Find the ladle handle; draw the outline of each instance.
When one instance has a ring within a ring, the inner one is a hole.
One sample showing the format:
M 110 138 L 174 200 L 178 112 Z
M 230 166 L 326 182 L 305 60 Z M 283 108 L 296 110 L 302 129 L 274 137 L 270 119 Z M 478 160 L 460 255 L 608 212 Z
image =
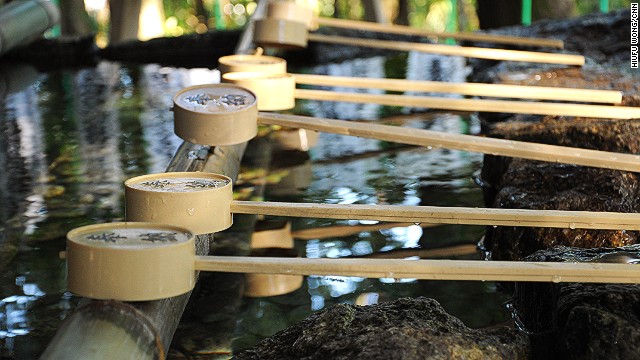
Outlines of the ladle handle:
M 328 204 L 242 201 L 232 201 L 231 206 L 231 213 L 272 215 L 277 216 L 340 219 L 374 220 L 381 221 L 444 224 L 456 224 L 510 226 L 526 226 L 541 227 L 621 230 L 640 230 L 640 214 L 634 213 L 624 213 L 577 211 L 543 210 L 483 208 L 421 206 L 387 205 L 344 204 Z
M 441 97 L 362 93 L 319 90 L 296 89 L 294 96 L 298 99 L 379 104 L 393 106 L 400 106 L 452 110 L 473 112 L 478 111 L 559 116 L 573 116 L 608 119 L 633 119 L 640 118 L 640 107 L 614 106 L 567 103 L 553 103 L 499 100 L 451 98 Z
M 580 66 L 584 65 L 585 61 L 584 56 L 578 55 L 538 52 L 475 47 L 466 47 L 436 44 L 406 42 L 334 36 L 308 33 L 308 41 L 345 45 L 366 47 L 390 50 L 409 51 L 414 51 L 434 54 L 496 60 L 529 62 L 536 63 L 545 63 L 565 65 Z
M 564 163 L 603 168 L 640 172 L 640 156 L 635 155 L 550 145 L 459 134 L 453 134 L 428 130 L 385 125 L 319 118 L 260 112 L 257 121 L 262 124 L 278 125 L 293 128 L 302 128 L 310 130 L 370 138 L 419 146 L 469 151 L 534 160 Z
M 395 91 L 405 91 L 409 89 L 414 92 L 453 93 L 474 96 L 509 98 L 517 98 L 560 101 L 586 102 L 619 104 L 622 100 L 622 91 L 552 87 L 542 86 L 531 86 L 500 84 L 476 83 L 460 83 L 398 79 L 372 78 L 321 75 L 309 74 L 290 74 L 294 76 L 297 84 L 320 86 L 336 86 L 356 88 L 371 88 Z
M 454 33 L 446 32 L 432 32 L 401 25 L 389 24 L 383 24 L 370 22 L 322 17 L 319 17 L 315 20 L 318 25 L 325 26 L 385 33 L 390 33 L 404 35 L 411 35 L 427 37 L 435 37 L 444 39 L 449 38 L 453 39 L 504 44 L 509 44 L 523 46 L 534 46 L 549 47 L 561 49 L 564 48 L 564 41 L 557 39 L 548 39 L 528 37 L 521 37 L 492 34 L 461 32 Z
M 633 283 L 640 283 L 640 267 L 629 264 L 591 263 L 520 262 L 512 261 L 444 260 L 356 259 L 321 259 L 299 258 L 241 257 L 214 256 L 197 256 L 195 262 L 196 270 L 207 271 L 242 273 L 258 273 L 300 275 L 326 275 L 380 278 L 438 280 L 522 281 L 549 282 Z

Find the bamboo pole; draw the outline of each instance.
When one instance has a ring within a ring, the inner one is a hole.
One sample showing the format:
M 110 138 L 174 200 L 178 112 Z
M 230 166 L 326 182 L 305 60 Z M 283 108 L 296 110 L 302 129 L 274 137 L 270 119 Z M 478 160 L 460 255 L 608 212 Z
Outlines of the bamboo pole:
M 397 34 L 404 35 L 411 35 L 427 37 L 448 38 L 452 39 L 515 45 L 548 47 L 564 49 L 564 41 L 557 39 L 548 39 L 512 36 L 492 34 L 461 32 L 432 32 L 401 25 L 385 24 L 381 24 L 370 22 L 322 17 L 317 17 L 315 20 L 318 25 L 348 29 Z
M 292 74 L 297 84 L 320 86 L 338 86 L 356 88 L 369 88 L 396 91 L 416 91 L 446 93 L 453 93 L 474 96 L 510 98 L 520 98 L 546 100 L 605 103 L 618 104 L 622 102 L 622 92 L 610 90 L 581 89 L 539 86 L 530 86 L 480 83 L 458 83 L 431 81 L 424 81 L 400 79 L 382 79 L 305 74 Z
M 89 300 L 83 300 L 84 304 L 67 317 L 41 356 L 41 360 L 57 359 L 74 360 L 106 360 L 130 358 L 155 360 L 165 359 L 173 337 L 191 294 L 190 292 L 179 296 L 155 301 L 135 302 L 120 302 Z M 204 171 L 223 174 L 236 179 L 247 143 L 213 147 L 183 142 L 166 168 L 166 172 L 189 171 Z M 210 249 L 209 243 L 213 241 L 213 233 L 196 236 L 196 255 L 207 255 Z M 260 2 L 256 12 L 262 12 L 267 2 Z M 237 47 L 235 53 L 242 53 L 245 48 Z M 133 337 L 133 345 L 127 346 L 131 337 Z M 244 36 L 243 39 L 251 39 L 251 36 Z M 118 310 L 114 314 L 114 306 Z M 127 345 L 122 342 L 127 339 Z M 251 45 L 245 42 L 244 46 Z
M 4 2 L 0 2 L 0 54 L 3 54 L 16 47 L 30 42 L 36 39 L 48 29 L 60 22 L 60 12 L 57 6 L 48 1 L 41 0 L 33 1 L 27 1 L 21 0 L 11 2 L 1 6 Z
M 241 214 L 255 214 L 296 217 L 371 220 L 394 222 L 406 222 L 440 224 L 466 224 L 471 225 L 545 227 L 577 229 L 628 230 L 640 230 L 640 214 L 629 213 L 575 211 L 487 208 L 419 206 L 388 205 L 344 204 L 290 203 L 281 202 L 232 201 L 231 206 L 231 212 Z
M 293 128 L 303 128 L 311 130 L 376 139 L 426 147 L 441 148 L 476 152 L 534 160 L 563 163 L 594 167 L 628 171 L 640 172 L 640 155 L 627 154 L 525 142 L 460 134 L 455 134 L 419 129 L 319 118 L 260 112 L 258 119 L 259 124 L 278 125 Z
M 142 302 L 120 302 L 88 300 L 69 316 L 58 330 L 43 353 L 40 359 L 103 359 L 126 358 L 135 354 L 141 359 L 164 359 L 189 297 L 190 293 L 162 300 Z M 209 147 L 185 142 L 180 147 L 168 166 L 167 171 L 210 171 L 226 174 L 234 179 L 239 169 L 239 162 L 246 147 L 246 143 L 231 146 L 217 147 L 212 152 Z M 209 242 L 213 240 L 213 234 L 197 235 L 196 242 L 196 255 L 206 255 L 209 250 Z M 122 352 L 130 355 L 118 356 Z M 115 306 L 117 314 L 113 311 Z
M 401 106 L 451 110 L 495 112 L 542 115 L 563 116 L 572 116 L 611 119 L 633 119 L 640 118 L 640 107 L 613 106 L 564 103 L 552 103 L 478 99 L 458 99 L 439 97 L 357 93 L 316 90 L 296 89 L 294 96 L 298 99 L 347 102 L 370 103 L 394 106 Z
M 302 275 L 333 275 L 378 278 L 406 278 L 428 280 L 522 281 L 533 282 L 555 282 L 622 283 L 640 283 L 640 267 L 630 264 L 592 263 L 521 262 L 517 261 L 448 260 L 409 260 L 387 259 L 336 259 L 232 257 L 210 257 L 196 256 L 196 268 L 205 271 Z
M 465 47 L 437 44 L 418 43 L 346 37 L 322 35 L 311 33 L 308 36 L 308 41 L 345 45 L 366 47 L 390 50 L 407 51 L 415 51 L 442 55 L 510 61 L 517 61 L 539 63 L 545 63 L 576 66 L 582 66 L 585 62 L 585 58 L 580 55 L 550 53 L 475 47 Z

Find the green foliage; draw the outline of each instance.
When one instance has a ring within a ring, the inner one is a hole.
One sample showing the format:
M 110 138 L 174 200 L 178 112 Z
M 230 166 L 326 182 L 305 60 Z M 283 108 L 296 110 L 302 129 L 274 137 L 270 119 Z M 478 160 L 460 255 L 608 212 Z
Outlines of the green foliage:
M 165 32 L 167 36 L 177 36 L 190 33 L 201 33 L 211 30 L 238 28 L 244 26 L 257 7 L 256 0 L 163 0 L 165 16 Z M 476 0 L 408 0 L 409 4 L 409 10 L 408 19 L 411 26 L 434 31 L 451 31 L 457 27 L 457 31 L 473 31 L 478 29 L 479 25 L 476 13 Z M 319 16 L 346 18 L 360 20 L 365 15 L 361 0 L 318 0 L 313 3 Z M 602 0 L 575 0 L 578 16 L 599 11 Z M 93 26 L 98 32 L 98 37 L 108 31 L 108 19 L 98 18 L 98 13 L 91 13 Z M 630 7 L 631 0 L 608 0 L 610 11 Z M 387 8 L 385 12 L 391 16 L 396 17 L 398 2 L 382 2 Z M 452 23 L 452 11 L 456 11 L 456 25 Z
M 581 0 L 576 2 L 576 6 L 578 10 L 578 15 L 583 15 L 599 11 L 599 7 L 601 0 Z M 609 0 L 609 11 L 626 8 L 629 8 L 632 1 L 630 0 Z

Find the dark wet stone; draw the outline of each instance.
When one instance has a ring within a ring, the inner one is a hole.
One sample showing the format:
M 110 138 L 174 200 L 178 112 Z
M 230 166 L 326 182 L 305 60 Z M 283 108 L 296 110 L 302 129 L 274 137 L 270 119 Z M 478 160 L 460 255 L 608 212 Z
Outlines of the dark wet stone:
M 496 73 L 492 81 L 506 84 L 536 86 L 579 88 L 610 89 L 622 91 L 624 95 L 623 101 L 630 106 L 637 106 L 639 98 L 637 94 L 640 89 L 640 85 L 635 79 L 634 74 L 630 73 L 626 70 L 627 63 L 624 62 L 611 67 L 587 66 L 583 68 L 555 66 L 549 69 L 541 69 L 537 67 L 520 70 L 511 70 L 504 72 Z
M 527 330 L 533 332 L 532 339 L 535 358 L 554 359 L 638 359 L 640 355 L 637 351 L 637 344 L 640 338 L 640 286 L 619 284 L 547 283 L 516 283 L 513 305 L 519 319 Z M 636 263 L 640 258 L 640 244 L 617 248 L 582 249 L 563 247 L 537 252 L 525 259 L 529 261 L 541 261 L 570 262 L 579 261 Z
M 529 355 L 527 335 L 505 327 L 483 330 L 475 330 L 467 327 L 459 320 L 447 314 L 435 300 L 425 298 L 405 299 L 365 307 L 341 304 L 316 313 L 299 323 L 264 340 L 251 349 L 239 353 L 234 359 L 437 359 L 527 359 Z
M 514 36 L 535 37 L 561 39 L 565 44 L 564 52 L 583 55 L 587 58 L 587 67 L 607 67 L 624 64 L 628 72 L 629 66 L 630 10 L 619 10 L 605 14 L 594 14 L 571 19 L 538 21 L 527 27 L 519 26 L 507 27 L 492 31 L 492 33 L 506 34 Z M 518 70 L 532 69 L 531 63 L 489 61 L 472 59 L 470 62 L 476 71 L 472 75 L 473 81 L 482 82 L 492 82 L 500 74 Z M 535 69 L 547 69 L 560 68 L 556 65 L 535 64 Z M 557 52 L 554 50 L 542 49 L 535 49 L 539 51 Z
M 640 334 L 640 289 L 637 285 L 562 283 L 515 283 L 513 306 L 524 328 L 529 331 L 533 357 L 537 359 L 633 359 L 640 358 L 636 345 Z M 500 30 L 511 35 L 555 37 L 565 40 L 566 50 L 587 56 L 587 65 L 578 69 L 552 65 L 536 65 L 507 62 L 494 63 L 474 62 L 473 81 L 526 85 L 622 90 L 624 105 L 640 106 L 638 74 L 629 71 L 628 56 L 629 11 L 620 11 L 607 15 L 595 15 L 564 21 L 545 21 L 526 28 L 518 27 Z M 637 173 L 626 172 L 491 156 L 485 156 L 481 177 L 487 207 L 592 211 L 639 212 L 638 191 L 640 185 Z M 486 229 L 485 244 L 494 260 L 514 260 L 570 262 L 623 262 L 636 263 L 640 255 L 637 231 L 629 231 L 499 227 Z M 583 118 L 482 113 L 481 117 L 483 132 L 492 137 L 634 154 L 640 154 L 639 127 L 636 120 L 618 121 Z
M 491 207 L 533 209 L 628 212 L 638 212 L 640 208 L 638 201 L 639 178 L 635 173 L 553 163 L 533 161 L 486 155 L 481 175 L 486 206 Z M 498 118 L 483 114 L 484 130 L 488 136 L 522 141 L 633 154 L 640 154 L 640 126 L 636 120 L 624 121 L 603 119 L 517 115 L 499 123 L 491 123 Z M 521 228 L 498 227 L 488 229 L 484 245 L 492 252 L 492 259 L 517 260 L 535 251 L 561 245 L 589 248 L 604 246 L 619 246 L 637 243 L 638 232 L 623 231 L 592 231 L 575 229 Z M 537 70 L 507 72 L 499 75 L 497 82 L 515 84 L 591 88 L 613 88 L 623 90 L 625 104 L 633 106 L 639 104 L 637 79 L 615 68 L 605 69 L 585 69 Z
M 640 188 L 640 180 L 637 173 L 491 156 L 485 156 L 481 177 L 484 181 L 485 203 L 490 207 L 550 210 L 610 211 L 615 212 L 639 212 L 638 192 Z M 516 140 L 625 153 L 640 154 L 640 142 L 637 135 L 640 131 L 640 125 L 631 121 L 612 121 L 588 119 L 571 120 L 554 117 L 546 117 L 539 123 L 507 122 L 494 125 L 489 136 Z M 561 245 L 589 248 L 605 246 L 613 247 L 633 244 L 638 241 L 638 231 L 619 231 L 570 229 L 497 227 L 488 229 L 484 244 L 492 252 L 492 259 L 517 260 L 535 251 Z
M 475 67 L 472 77 L 476 81 L 521 85 L 578 88 L 614 89 L 623 91 L 623 104 L 630 106 L 640 105 L 638 75 L 628 71 L 628 11 L 620 11 L 605 15 L 592 15 L 569 20 L 539 22 L 530 27 L 515 27 L 499 30 L 510 35 L 551 37 L 565 40 L 566 48 L 587 56 L 587 65 L 581 68 L 511 62 L 500 62 L 489 66 L 485 63 L 472 62 Z M 484 159 L 481 177 L 487 207 L 566 210 L 634 212 L 640 211 L 638 197 L 639 179 L 635 173 L 599 169 L 571 165 L 532 161 L 487 155 Z M 640 154 L 640 126 L 637 121 L 615 121 L 604 119 L 481 113 L 482 129 L 488 136 L 522 141 L 633 154 Z M 486 229 L 485 245 L 492 253 L 492 258 L 498 260 L 517 260 L 538 250 L 563 245 L 587 248 L 635 244 L 639 233 L 622 231 L 590 231 L 575 229 L 524 228 L 499 227 Z

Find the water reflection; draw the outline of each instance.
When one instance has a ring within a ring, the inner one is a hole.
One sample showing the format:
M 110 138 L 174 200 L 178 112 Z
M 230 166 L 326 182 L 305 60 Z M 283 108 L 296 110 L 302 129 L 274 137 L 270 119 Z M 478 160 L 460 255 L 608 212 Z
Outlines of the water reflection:
M 312 73 L 326 75 L 377 78 L 396 78 L 412 80 L 423 80 L 453 82 L 465 82 L 467 77 L 471 70 L 466 66 L 464 57 L 444 57 L 431 54 L 415 52 L 409 52 L 395 57 L 375 57 L 364 59 L 358 59 L 337 63 L 333 63 L 316 67 Z M 310 112 L 314 116 L 350 120 L 372 120 L 399 114 L 408 114 L 426 110 L 412 107 L 399 108 L 384 105 L 341 102 L 306 101 L 303 107 L 304 111 Z M 336 86 L 334 87 L 324 87 L 324 89 L 348 93 L 363 93 L 374 94 L 397 93 L 378 89 L 362 89 Z M 409 86 L 406 91 L 401 93 L 407 95 L 432 95 L 458 98 L 463 96 L 456 94 L 428 93 L 412 91 Z
M 382 105 L 372 104 L 340 102 L 335 103 L 325 102 L 308 102 L 306 109 L 311 112 L 317 117 L 324 117 L 338 119 L 377 119 Z M 373 57 L 373 58 L 349 60 L 338 64 L 332 63 L 320 66 L 315 69 L 313 73 L 326 75 L 380 78 L 385 77 L 384 68 L 384 64 L 388 59 L 384 57 Z M 329 90 L 343 92 L 351 92 L 377 94 L 382 94 L 385 90 L 373 89 L 361 89 L 341 87 L 331 87 Z
M 196 82 L 215 81 L 218 76 L 216 71 L 204 70 L 167 69 L 152 65 L 130 68 L 112 63 L 103 63 L 94 68 L 38 74 L 28 71 L 14 71 L 11 75 L 24 74 L 20 79 L 11 78 L 0 85 L 0 166 L 3 170 L 0 174 L 0 262 L 4 268 L 0 289 L 0 355 L 25 359 L 37 357 L 63 316 L 74 307 L 75 299 L 65 292 L 64 263 L 57 255 L 64 247 L 64 234 L 78 225 L 122 219 L 122 183 L 127 177 L 164 170 L 181 141 L 174 135 L 171 108 L 173 95 L 179 90 Z M 4 64 L 0 72 L 5 73 Z
M 5 171 L 0 172 L 0 255 L 6 260 L 0 291 L 0 341 L 5 356 L 34 359 L 54 331 L 60 318 L 73 308 L 76 300 L 64 291 L 64 262 L 56 256 L 64 247 L 64 234 L 74 226 L 122 219 L 122 181 L 132 176 L 163 171 L 181 140 L 173 135 L 171 106 L 173 94 L 187 85 L 218 81 L 216 71 L 173 69 L 152 65 L 132 68 L 106 63 L 95 68 L 46 74 L 25 89 L 5 97 L 0 114 L 0 164 Z M 266 196 L 271 200 L 343 203 L 470 206 L 482 206 L 480 189 L 471 180 L 482 159 L 480 154 L 403 146 L 385 142 L 322 133 L 309 152 L 292 151 L 288 144 L 277 153 Z M 234 286 L 194 299 L 194 303 L 207 303 L 206 311 L 190 310 L 190 316 L 205 324 L 207 332 L 198 332 L 199 340 L 181 338 L 178 342 L 186 348 L 227 349 L 235 330 L 234 350 L 243 349 L 318 310 L 340 302 L 370 304 L 407 296 L 427 295 L 439 299 L 448 311 L 474 327 L 502 320 L 501 296 L 487 283 L 442 282 L 327 276 L 308 276 L 297 290 L 285 295 L 244 298 L 240 307 L 239 295 L 244 291 Z M 381 251 L 406 258 L 402 250 L 435 248 L 450 245 L 473 244 L 481 237 L 482 228 L 451 225 L 435 227 L 412 224 L 394 226 L 295 241 L 296 255 L 310 258 L 372 256 Z M 387 121 L 394 124 L 457 133 L 473 133 L 479 127 L 476 118 L 443 113 L 399 116 L 415 110 L 369 105 L 330 103 L 307 103 L 314 116 L 330 116 Z M 410 54 L 394 58 L 380 58 L 325 65 L 311 72 L 344 75 L 431 78 L 439 71 L 445 81 L 453 78 L 455 62 L 438 62 Z M 297 219 L 292 222 L 295 230 L 326 226 L 357 226 L 374 224 L 357 220 Z M 227 283 L 244 283 L 241 276 L 219 274 L 214 277 L 236 280 Z M 469 298 L 477 305 L 469 310 Z
M 271 184 L 266 194 L 267 200 L 357 204 L 437 205 L 452 206 L 482 206 L 482 191 L 473 181 L 473 175 L 480 167 L 483 155 L 449 150 L 401 146 L 376 140 L 321 133 L 316 147 L 309 151 L 309 160 L 303 161 L 307 174 L 304 185 L 295 187 L 295 191 L 279 191 L 279 183 Z M 250 346 L 263 337 L 271 335 L 284 326 L 283 319 L 291 319 L 340 303 L 367 305 L 407 296 L 425 296 L 437 299 L 448 312 L 458 317 L 473 328 L 501 322 L 509 317 L 503 306 L 507 297 L 497 292 L 493 283 L 440 281 L 420 281 L 413 279 L 394 279 L 391 273 L 389 278 L 377 279 L 334 276 L 308 276 L 304 287 L 290 295 L 259 299 L 244 299 L 243 311 L 239 315 L 242 326 L 234 343 L 234 352 Z M 295 241 L 301 255 L 310 258 L 373 257 L 384 251 L 385 257 L 408 258 L 429 255 L 429 249 L 463 246 L 462 251 L 453 251 L 445 256 L 479 260 L 480 256 L 474 247 L 482 235 L 483 227 L 458 225 L 428 226 L 421 224 L 404 224 L 351 232 L 347 228 L 376 223 L 354 220 L 306 219 L 292 219 L 294 229 L 304 234 L 304 240 Z M 426 54 L 410 54 L 394 58 L 376 58 L 321 66 L 310 72 L 345 76 L 406 77 L 416 79 L 463 81 L 466 71 L 462 62 L 454 58 L 444 61 Z M 398 116 L 418 110 L 325 102 L 307 102 L 303 108 L 314 116 L 380 121 L 445 132 L 470 134 L 480 130 L 477 117 L 447 113 L 421 114 Z M 332 237 L 319 234 L 323 228 L 331 231 Z M 296 316 L 289 317 L 286 309 L 295 309 Z M 318 232 L 304 231 L 317 228 Z

